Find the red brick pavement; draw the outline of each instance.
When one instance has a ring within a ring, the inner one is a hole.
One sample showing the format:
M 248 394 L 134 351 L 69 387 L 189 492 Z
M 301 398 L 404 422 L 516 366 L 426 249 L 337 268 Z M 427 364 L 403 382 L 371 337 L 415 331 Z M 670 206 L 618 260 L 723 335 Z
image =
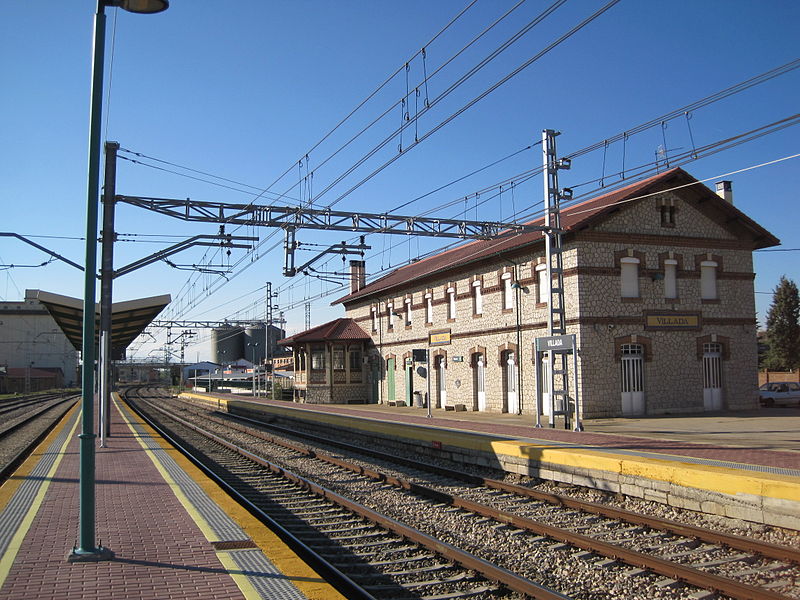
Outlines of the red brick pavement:
M 0 593 L 2 600 L 89 599 L 236 599 L 244 596 L 220 563 L 209 543 L 178 501 L 134 436 L 115 410 L 108 447 L 97 451 L 97 495 L 96 528 L 98 540 L 115 552 L 114 561 L 91 563 L 67 563 L 66 558 L 77 539 L 78 523 L 78 482 L 79 453 L 77 437 L 73 439 Z

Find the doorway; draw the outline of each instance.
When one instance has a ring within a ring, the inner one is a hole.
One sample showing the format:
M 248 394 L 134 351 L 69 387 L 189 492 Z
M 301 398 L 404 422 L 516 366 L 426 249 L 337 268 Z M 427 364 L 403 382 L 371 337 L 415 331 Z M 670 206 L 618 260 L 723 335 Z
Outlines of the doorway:
M 623 416 L 636 415 L 641 415 L 645 413 L 645 402 L 643 382 L 643 346 L 639 344 L 622 344 L 621 349 L 621 399 Z

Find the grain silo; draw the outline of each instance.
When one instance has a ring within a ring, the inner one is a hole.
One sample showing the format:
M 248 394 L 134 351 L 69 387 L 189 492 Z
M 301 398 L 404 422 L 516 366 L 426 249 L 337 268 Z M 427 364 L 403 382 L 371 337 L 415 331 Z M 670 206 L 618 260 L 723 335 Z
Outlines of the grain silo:
M 211 336 L 212 354 L 216 363 L 221 364 L 231 363 L 241 358 L 245 358 L 244 349 L 244 332 L 242 328 L 237 326 L 225 326 L 212 329 Z
M 266 329 L 264 324 L 258 324 L 247 328 L 244 332 L 243 348 L 245 353 L 244 358 L 256 364 L 261 364 L 264 360 L 266 349 Z

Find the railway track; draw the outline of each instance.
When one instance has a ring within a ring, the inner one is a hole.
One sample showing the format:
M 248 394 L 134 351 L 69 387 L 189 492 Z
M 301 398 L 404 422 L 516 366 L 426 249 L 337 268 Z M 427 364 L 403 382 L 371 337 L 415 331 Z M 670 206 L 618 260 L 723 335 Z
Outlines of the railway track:
M 78 395 L 49 394 L 43 397 L 16 402 L 14 408 L 8 407 L 8 412 L 0 418 L 0 483 L 6 480 L 19 465 L 59 422 L 78 400 Z
M 228 436 L 248 436 L 252 440 L 246 445 L 280 464 L 296 469 L 310 461 L 326 464 L 330 471 L 307 467 L 300 469 L 309 476 L 312 471 L 331 488 L 365 503 L 378 494 L 385 495 L 390 485 L 395 493 L 394 506 L 403 505 L 406 512 L 426 513 L 415 518 L 428 523 L 429 536 L 455 544 L 469 543 L 470 549 L 481 548 L 484 560 L 495 559 L 499 566 L 529 579 L 535 579 L 572 597 L 614 597 L 619 578 L 640 580 L 640 593 L 620 590 L 615 597 L 648 597 L 703 598 L 721 594 L 728 597 L 761 599 L 800 597 L 798 584 L 800 553 L 796 550 L 679 523 L 646 517 L 595 503 L 588 503 L 476 476 L 409 461 L 337 442 L 338 449 L 347 450 L 348 458 L 308 448 L 256 429 L 268 424 L 233 424 L 229 415 L 212 416 L 204 412 L 195 416 L 212 423 L 219 433 L 229 430 Z M 566 572 L 579 581 L 563 584 L 529 565 L 519 565 L 519 554 L 530 555 L 559 571 Z M 464 535 L 441 532 L 436 522 L 461 521 Z M 334 484 L 345 472 L 365 483 Z M 279 450 L 266 450 L 265 442 Z
M 546 600 L 565 600 L 564 596 L 436 539 L 338 494 L 217 436 L 153 404 L 146 405 L 128 395 L 126 399 L 141 415 L 157 413 L 163 433 L 165 423 L 171 435 L 180 437 L 183 450 L 197 460 L 200 452 L 202 465 L 271 524 L 293 548 L 337 582 L 347 597 L 358 598 L 402 599 L 423 598 L 438 600 L 465 598 L 509 598 L 509 589 L 515 590 L 518 597 L 531 597 Z

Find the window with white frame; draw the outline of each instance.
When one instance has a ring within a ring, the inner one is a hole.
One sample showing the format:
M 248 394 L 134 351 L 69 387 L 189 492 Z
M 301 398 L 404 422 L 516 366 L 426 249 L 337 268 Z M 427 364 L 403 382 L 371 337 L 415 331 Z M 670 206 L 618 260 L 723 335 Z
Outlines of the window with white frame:
M 473 311 L 474 315 L 481 315 L 483 311 L 482 282 L 478 280 L 472 283 L 473 293 Z
M 503 274 L 501 278 L 502 282 L 503 306 L 503 310 L 509 310 L 513 308 L 512 274 L 509 272 Z
M 535 267 L 537 286 L 537 302 L 546 304 L 549 303 L 550 286 L 548 285 L 547 276 L 547 265 L 543 263 L 538 265 Z
M 700 277 L 701 299 L 704 300 L 714 300 L 718 298 L 717 283 L 717 271 L 718 263 L 714 261 L 702 261 L 700 264 Z
M 349 366 L 351 371 L 360 371 L 362 366 L 362 354 L 360 348 L 351 346 L 349 350 Z
M 406 298 L 404 302 L 404 308 L 405 326 L 410 327 L 412 324 L 412 316 L 411 312 L 412 308 L 412 298 Z
M 394 325 L 394 318 L 395 316 L 393 303 L 387 303 L 387 309 L 388 329 L 393 329 Z
M 453 321 L 456 317 L 456 293 L 455 288 L 451 287 L 446 290 L 448 305 L 448 319 Z
M 433 322 L 432 293 L 426 293 L 424 297 L 425 301 L 425 322 L 428 324 L 432 324 Z
M 311 366 L 312 370 L 325 370 L 325 346 L 313 346 L 311 349 Z
M 345 349 L 343 345 L 334 345 L 332 351 L 332 368 L 335 370 L 345 370 Z
M 677 283 L 677 279 L 676 277 L 678 261 L 674 259 L 666 259 L 664 262 L 664 297 L 667 299 L 674 299 L 678 298 Z
M 621 296 L 624 298 L 639 298 L 639 259 L 634 257 L 623 257 L 620 259 L 621 275 Z
M 378 307 L 374 306 L 371 308 L 372 330 L 375 333 L 378 329 L 377 312 L 377 308 Z

